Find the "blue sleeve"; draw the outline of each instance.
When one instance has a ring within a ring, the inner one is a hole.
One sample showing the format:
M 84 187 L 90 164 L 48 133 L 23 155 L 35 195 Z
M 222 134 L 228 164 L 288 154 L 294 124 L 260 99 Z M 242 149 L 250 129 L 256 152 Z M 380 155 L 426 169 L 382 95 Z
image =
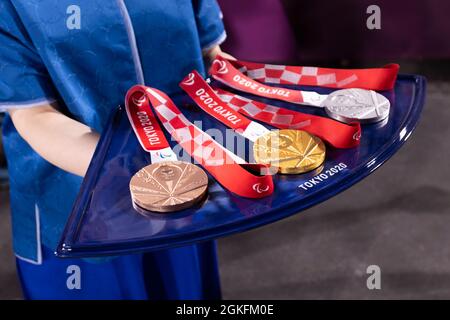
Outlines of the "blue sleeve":
M 26 31 L 25 28 L 10 1 L 0 1 L 0 113 L 12 108 L 24 108 L 38 106 L 55 101 L 54 87 L 47 70 Z
M 222 13 L 218 5 L 216 0 L 193 0 L 197 26 L 201 45 L 203 51 L 206 51 L 212 48 L 216 45 L 220 45 L 224 41 L 226 37 L 224 26 L 222 20 Z

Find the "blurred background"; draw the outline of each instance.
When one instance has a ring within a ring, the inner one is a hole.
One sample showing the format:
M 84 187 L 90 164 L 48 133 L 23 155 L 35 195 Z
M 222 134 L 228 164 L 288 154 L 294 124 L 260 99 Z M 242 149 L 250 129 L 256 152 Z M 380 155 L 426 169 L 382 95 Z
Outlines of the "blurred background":
M 450 2 L 446 0 L 380 0 L 375 2 L 362 0 L 317 1 L 287 0 L 219 0 L 224 16 L 228 37 L 222 49 L 243 60 L 335 67 L 357 67 L 379 66 L 391 62 L 401 63 L 401 73 L 424 74 L 428 80 L 427 100 L 420 124 L 406 145 L 389 161 L 369 177 L 341 194 L 303 213 L 259 229 L 219 240 L 219 253 L 224 299 L 315 299 L 334 298 L 338 299 L 409 298 L 450 298 L 450 184 L 449 149 L 450 90 Z M 21 299 L 21 294 L 15 271 L 15 263 L 11 245 L 7 171 L 3 151 L 0 151 L 0 266 L 0 299 Z M 372 264 L 380 265 L 382 272 L 382 290 L 368 290 L 366 286 L 366 267 Z M 369 30 L 366 25 L 368 17 L 367 8 L 375 3 L 381 10 L 381 29 Z

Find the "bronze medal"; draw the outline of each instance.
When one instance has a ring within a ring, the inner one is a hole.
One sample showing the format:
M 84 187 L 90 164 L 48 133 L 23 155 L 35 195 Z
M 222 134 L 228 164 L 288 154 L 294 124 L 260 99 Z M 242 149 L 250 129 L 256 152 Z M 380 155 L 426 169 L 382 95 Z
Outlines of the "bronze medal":
M 182 210 L 192 206 L 203 199 L 207 191 L 208 183 L 208 178 L 205 172 L 201 168 L 189 163 L 178 161 L 167 161 L 149 165 L 138 171 L 132 178 L 130 182 L 130 190 L 133 202 L 140 207 L 146 210 L 157 212 L 170 212 Z

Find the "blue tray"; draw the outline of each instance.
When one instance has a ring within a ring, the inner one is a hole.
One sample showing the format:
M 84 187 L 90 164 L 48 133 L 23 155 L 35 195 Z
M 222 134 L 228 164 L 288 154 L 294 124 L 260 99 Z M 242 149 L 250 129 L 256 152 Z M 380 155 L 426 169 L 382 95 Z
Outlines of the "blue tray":
M 103 134 L 57 249 L 57 255 L 61 257 L 86 257 L 123 254 L 169 248 L 216 238 L 258 227 L 300 212 L 329 198 L 348 188 L 371 173 L 391 157 L 410 136 L 417 124 L 424 104 L 426 84 L 424 77 L 412 75 L 399 75 L 394 91 L 382 93 L 392 102 L 391 112 L 387 123 L 363 126 L 361 145 L 357 148 L 344 150 L 327 149 L 327 159 L 320 175 L 315 178 L 311 175 L 274 176 L 275 191 L 272 196 L 258 200 L 244 199 L 229 193 L 210 176 L 209 198 L 203 205 L 174 214 L 145 217 L 133 209 L 128 187 L 131 176 L 142 167 L 149 163 L 149 155 L 142 150 L 132 131 L 124 109 L 119 107 L 113 114 L 108 127 Z M 203 120 L 203 130 L 210 128 L 226 129 L 219 122 L 190 105 L 186 96 L 179 96 L 174 99 L 182 108 L 183 113 L 191 120 Z M 261 101 L 288 108 L 300 108 L 287 103 L 252 97 Z M 325 115 L 319 108 L 300 107 L 303 112 Z M 331 89 L 304 87 L 307 91 L 313 89 L 321 93 L 329 93 Z

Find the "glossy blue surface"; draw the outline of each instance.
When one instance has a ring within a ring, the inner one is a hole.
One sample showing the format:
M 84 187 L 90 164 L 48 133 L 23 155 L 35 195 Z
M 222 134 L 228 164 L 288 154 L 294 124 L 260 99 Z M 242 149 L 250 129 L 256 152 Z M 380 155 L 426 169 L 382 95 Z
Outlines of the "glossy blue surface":
M 156 215 L 149 217 L 142 216 L 133 209 L 129 193 L 128 184 L 131 177 L 137 170 L 149 163 L 149 155 L 142 150 L 130 127 L 127 117 L 123 109 L 119 108 L 111 119 L 110 125 L 103 135 L 57 250 L 58 255 L 64 257 L 81 257 L 119 254 L 168 248 L 220 237 L 257 227 L 300 212 L 333 196 L 351 186 L 371 173 L 392 156 L 409 137 L 417 124 L 424 104 L 426 84 L 424 77 L 409 75 L 400 75 L 394 91 L 382 93 L 393 103 L 388 121 L 382 124 L 363 125 L 361 145 L 357 148 L 342 150 L 328 148 L 326 161 L 320 175 L 296 175 L 288 176 L 278 175 L 274 177 L 276 188 L 272 196 L 258 200 L 240 198 L 226 191 L 210 176 L 209 198 L 203 205 L 170 215 Z M 190 105 L 180 108 L 190 120 L 203 120 L 203 131 L 214 127 L 222 130 L 226 129 L 220 123 Z M 323 110 L 309 107 L 300 107 L 305 112 L 324 115 Z M 295 109 L 299 107 L 272 100 L 271 104 Z M 186 97 L 178 97 L 179 106 L 186 105 L 188 101 Z M 314 88 L 317 92 L 326 93 L 332 90 L 320 88 Z

